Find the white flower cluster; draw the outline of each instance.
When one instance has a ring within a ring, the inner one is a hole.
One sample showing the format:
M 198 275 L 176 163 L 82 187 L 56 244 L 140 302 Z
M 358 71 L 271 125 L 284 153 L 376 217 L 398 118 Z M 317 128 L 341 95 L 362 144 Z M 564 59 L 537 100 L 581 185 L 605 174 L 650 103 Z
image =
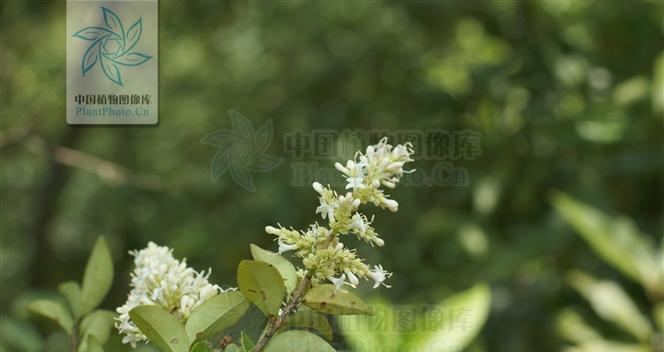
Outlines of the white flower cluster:
M 383 187 L 394 188 L 404 173 L 408 172 L 403 169 L 405 164 L 412 161 L 413 146 L 409 143 L 393 147 L 387 143 L 387 138 L 382 138 L 377 145 L 368 146 L 365 153 L 358 152 L 353 160 L 348 160 L 345 165 L 336 162 L 335 167 L 342 173 L 347 182 L 346 189 L 351 190 L 342 196 L 317 182 L 312 183 L 314 190 L 319 193 L 320 204 L 315 211 L 328 221 L 329 226 L 325 227 L 315 224 L 305 231 L 298 231 L 281 227 L 277 228 L 270 226 L 265 227 L 266 232 L 276 236 L 279 244 L 279 253 L 294 251 L 296 256 L 302 259 L 304 268 L 299 271 L 300 275 L 310 275 L 314 284 L 328 280 L 340 289 L 345 284 L 355 287 L 360 283 L 358 277 L 373 280 L 375 288 L 382 284 L 389 288 L 383 281 L 392 274 L 383 270 L 382 266 L 376 264 L 372 269 L 358 257 L 356 250 L 346 248 L 340 240 L 339 235 L 354 234 L 360 239 L 373 245 L 383 246 L 384 242 L 371 225 L 373 221 L 359 211 L 361 204 L 371 203 L 394 212 L 398 211 L 398 203 L 384 193 Z
M 131 289 L 127 302 L 116 310 L 119 315 L 116 319 L 115 325 L 119 332 L 124 335 L 123 343 L 128 343 L 135 347 L 137 342 L 149 340 L 131 320 L 128 313 L 133 308 L 140 305 L 159 305 L 183 322 L 187 320 L 193 309 L 215 295 L 223 291 L 219 286 L 210 284 L 208 280 L 211 271 L 205 272 L 197 272 L 186 264 L 186 259 L 179 261 L 172 256 L 172 249 L 150 242 L 144 250 L 130 252 L 135 258 L 135 268 L 131 274 Z

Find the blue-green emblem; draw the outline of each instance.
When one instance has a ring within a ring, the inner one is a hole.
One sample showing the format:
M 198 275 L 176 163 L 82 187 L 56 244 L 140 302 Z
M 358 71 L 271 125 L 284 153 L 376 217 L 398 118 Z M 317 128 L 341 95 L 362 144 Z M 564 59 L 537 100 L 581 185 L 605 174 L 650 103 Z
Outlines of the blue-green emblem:
M 103 19 L 105 27 L 98 27 L 94 26 L 82 28 L 72 36 L 91 42 L 90 46 L 86 50 L 83 55 L 81 62 L 81 73 L 83 76 L 99 63 L 105 76 L 117 85 L 123 86 L 123 82 L 120 68 L 123 66 L 137 66 L 149 61 L 152 57 L 144 53 L 133 50 L 139 42 L 142 32 L 142 16 L 125 31 L 123 24 L 119 16 L 108 8 L 101 7 Z

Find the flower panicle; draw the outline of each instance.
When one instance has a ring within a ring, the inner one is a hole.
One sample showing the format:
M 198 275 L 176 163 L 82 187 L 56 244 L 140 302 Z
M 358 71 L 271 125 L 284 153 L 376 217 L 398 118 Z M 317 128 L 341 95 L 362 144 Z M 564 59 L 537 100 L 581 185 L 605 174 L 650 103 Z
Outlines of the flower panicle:
M 173 249 L 150 242 L 143 250 L 129 252 L 134 258 L 135 267 L 131 274 L 130 290 L 126 303 L 115 310 L 119 314 L 116 318 L 115 327 L 123 335 L 123 343 L 130 344 L 135 347 L 138 342 L 147 342 L 148 338 L 138 329 L 129 316 L 129 312 L 135 307 L 141 305 L 154 305 L 162 307 L 184 323 L 195 308 L 212 297 L 225 291 L 217 285 L 211 284 L 208 280 L 212 270 L 198 272 L 186 264 L 186 259 L 178 260 L 173 257 Z
M 309 275 L 314 284 L 329 281 L 340 289 L 345 285 L 357 287 L 360 278 L 374 281 L 374 289 L 381 285 L 389 287 L 384 281 L 392 275 L 379 265 L 374 265 L 372 270 L 362 259 L 357 257 L 356 251 L 346 248 L 340 239 L 340 235 L 352 234 L 369 244 L 381 247 L 385 244 L 372 226 L 374 218 L 369 218 L 358 210 L 362 205 L 369 203 L 392 212 L 397 212 L 399 203 L 385 194 L 385 189 L 393 189 L 400 181 L 402 176 L 413 171 L 404 169 L 407 163 L 412 162 L 413 146 L 410 142 L 393 146 L 388 143 L 387 138 L 383 138 L 377 144 L 368 146 L 364 153 L 358 151 L 353 158 L 345 163 L 335 163 L 335 167 L 342 175 L 346 182 L 346 193 L 341 194 L 318 182 L 314 182 L 312 186 L 319 196 L 319 204 L 314 212 L 328 222 L 328 226 L 312 225 L 305 231 L 269 226 L 265 228 L 266 233 L 276 236 L 279 254 L 290 252 L 302 260 L 304 267 L 297 271 L 300 276 Z

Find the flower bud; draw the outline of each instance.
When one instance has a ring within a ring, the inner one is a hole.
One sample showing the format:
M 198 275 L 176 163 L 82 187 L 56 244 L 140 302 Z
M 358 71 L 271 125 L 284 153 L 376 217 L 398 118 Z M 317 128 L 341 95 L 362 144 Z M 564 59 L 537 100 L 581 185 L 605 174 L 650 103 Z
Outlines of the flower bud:
M 266 226 L 265 228 L 265 232 L 269 234 L 271 234 L 277 236 L 280 234 L 280 230 L 272 226 Z
M 396 200 L 388 199 L 384 199 L 383 201 L 383 205 L 391 211 L 393 212 L 397 212 L 398 208 L 398 203 Z
M 335 168 L 339 171 L 345 174 L 349 174 L 349 170 L 340 163 L 338 162 L 335 163 Z
M 393 173 L 395 173 L 399 172 L 402 168 L 404 164 L 403 162 L 393 162 L 387 166 L 387 170 Z
M 354 287 L 355 287 L 359 284 L 359 280 L 358 279 L 351 271 L 347 270 L 345 272 L 349 280 L 350 284 Z
M 382 247 L 383 247 L 385 243 L 381 238 L 377 237 L 376 237 L 372 240 L 377 246 Z

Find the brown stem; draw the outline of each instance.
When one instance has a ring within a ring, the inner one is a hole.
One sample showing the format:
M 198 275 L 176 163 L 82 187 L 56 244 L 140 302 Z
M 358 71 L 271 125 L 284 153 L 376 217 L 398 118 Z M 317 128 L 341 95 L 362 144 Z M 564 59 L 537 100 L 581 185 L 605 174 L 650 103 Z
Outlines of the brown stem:
M 77 352 L 78 346 L 78 323 L 74 323 L 73 327 L 72 328 L 72 332 L 69 338 L 70 351 L 73 352 Z
M 259 340 L 252 352 L 261 352 L 265 348 L 267 344 L 274 335 L 285 323 L 288 317 L 297 311 L 301 305 L 304 296 L 310 287 L 311 280 L 311 276 L 305 276 L 301 281 L 291 297 L 291 298 L 282 311 L 275 319 L 270 320 L 267 332 Z
M 274 319 L 271 319 L 268 325 L 268 330 L 260 339 L 252 351 L 253 352 L 261 352 L 266 346 L 275 333 L 284 325 L 288 317 L 297 311 L 301 305 L 304 296 L 310 288 L 311 284 L 311 277 L 309 273 L 303 277 L 298 286 L 293 293 L 290 300 L 282 310 L 281 314 Z M 334 241 L 337 234 L 336 232 L 332 232 L 330 236 L 321 246 L 321 248 L 328 248 Z

